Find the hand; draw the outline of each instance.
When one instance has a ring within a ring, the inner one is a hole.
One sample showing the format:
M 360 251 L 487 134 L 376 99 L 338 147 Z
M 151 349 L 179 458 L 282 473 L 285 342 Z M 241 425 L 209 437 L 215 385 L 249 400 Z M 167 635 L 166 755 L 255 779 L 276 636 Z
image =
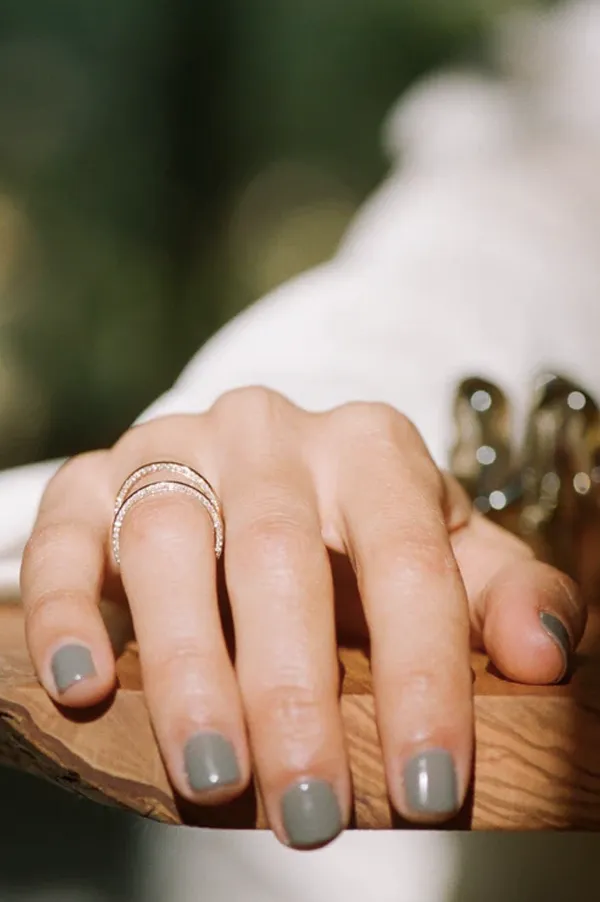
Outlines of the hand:
M 227 393 L 204 415 L 166 417 L 128 431 L 112 450 L 83 455 L 68 462 L 48 486 L 23 560 L 22 589 L 28 645 L 41 682 L 54 700 L 74 708 L 96 704 L 115 687 L 115 660 L 98 608 L 99 597 L 118 577 L 109 542 L 115 495 L 124 479 L 141 464 L 169 459 L 195 467 L 211 482 L 222 502 L 225 525 L 225 576 L 236 632 L 235 670 L 230 661 L 219 616 L 212 522 L 200 504 L 180 494 L 150 496 L 129 510 L 122 527 L 120 578 L 132 611 L 150 716 L 170 778 L 179 794 L 198 803 L 218 803 L 239 794 L 249 781 L 252 762 L 272 827 L 281 840 L 298 848 L 325 844 L 344 828 L 351 809 L 351 788 L 339 707 L 333 587 L 328 551 L 346 554 L 354 567 L 370 636 L 377 716 L 390 796 L 396 809 L 409 820 L 435 822 L 452 816 L 462 804 L 469 780 L 473 741 L 473 713 L 469 647 L 482 644 L 503 675 L 523 682 L 550 683 L 564 676 L 568 655 L 582 636 L 586 612 L 570 579 L 534 559 L 524 544 L 476 514 L 457 483 L 435 467 L 416 429 L 399 413 L 386 405 L 359 403 L 312 415 L 266 389 L 250 388 Z

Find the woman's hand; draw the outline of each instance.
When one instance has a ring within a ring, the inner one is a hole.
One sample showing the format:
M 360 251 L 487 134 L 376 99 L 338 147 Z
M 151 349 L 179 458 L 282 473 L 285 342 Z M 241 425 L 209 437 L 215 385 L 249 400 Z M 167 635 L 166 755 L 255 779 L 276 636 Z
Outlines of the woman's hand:
M 469 650 L 481 643 L 504 675 L 519 681 L 548 684 L 561 678 L 584 627 L 584 608 L 571 581 L 535 559 L 522 543 L 474 513 L 459 484 L 436 468 L 415 428 L 398 412 L 385 405 L 354 403 L 323 414 L 309 414 L 267 389 L 249 388 L 225 394 L 205 415 L 168 417 L 131 429 L 111 450 L 80 456 L 68 462 L 49 484 L 23 561 L 22 586 L 28 644 L 39 678 L 53 699 L 78 708 L 97 703 L 115 687 L 115 661 L 98 607 L 99 596 L 118 576 L 109 541 L 115 496 L 126 476 L 144 463 L 171 460 L 192 466 L 208 479 L 221 499 L 225 524 L 225 576 L 236 632 L 235 670 L 230 661 L 220 622 L 212 521 L 202 506 L 183 494 L 153 495 L 133 506 L 125 518 L 120 540 L 122 582 L 131 608 L 139 646 L 146 695 L 154 729 L 173 785 L 184 797 L 199 803 L 218 803 L 242 792 L 254 768 L 272 827 L 280 839 L 296 847 L 314 847 L 333 839 L 346 825 L 351 809 L 351 787 L 339 706 L 333 586 L 328 550 L 347 555 L 355 570 L 370 636 L 377 716 L 390 796 L 397 810 L 409 820 L 436 822 L 459 810 L 469 782 L 473 741 L 472 681 Z

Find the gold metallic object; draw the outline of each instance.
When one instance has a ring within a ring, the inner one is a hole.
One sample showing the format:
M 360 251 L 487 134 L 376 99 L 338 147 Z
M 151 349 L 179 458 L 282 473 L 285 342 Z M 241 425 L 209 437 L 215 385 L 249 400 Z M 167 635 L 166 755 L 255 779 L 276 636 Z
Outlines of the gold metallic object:
M 535 538 L 546 546 L 553 562 L 563 570 L 575 575 L 577 568 L 577 542 L 579 527 L 588 507 L 587 498 L 592 488 L 592 477 L 596 454 L 599 417 L 598 406 L 589 393 L 581 386 L 564 376 L 549 373 L 542 375 L 536 380 L 521 459 L 523 499 L 519 525 L 521 536 Z
M 578 538 L 581 524 L 592 510 L 598 512 L 600 495 L 600 413 L 595 399 L 581 386 L 564 376 L 553 373 L 542 373 L 534 382 L 523 444 L 517 448 L 511 427 L 509 402 L 499 387 L 480 378 L 470 377 L 460 383 L 455 393 L 454 418 L 456 437 L 451 456 L 451 470 L 467 490 L 479 510 L 494 517 L 526 540 L 541 557 L 576 577 L 578 566 Z
M 156 461 L 140 467 L 128 476 L 120 488 L 114 503 L 114 517 L 111 529 L 111 542 L 113 555 L 116 565 L 120 568 L 120 535 L 125 517 L 132 507 L 152 496 L 176 493 L 185 495 L 199 501 L 210 517 L 214 532 L 214 548 L 217 559 L 221 557 L 224 540 L 224 525 L 220 500 L 207 480 L 193 468 L 175 461 Z M 147 478 L 153 481 L 135 490 L 135 486 Z M 167 473 L 168 477 L 161 480 L 154 477 L 161 473 Z
M 483 513 L 502 510 L 512 504 L 520 493 L 520 481 L 515 473 L 511 440 L 510 408 L 506 397 L 498 386 L 480 377 L 470 377 L 460 383 L 455 395 L 454 408 L 455 441 L 451 454 L 451 469 L 473 500 L 476 507 Z

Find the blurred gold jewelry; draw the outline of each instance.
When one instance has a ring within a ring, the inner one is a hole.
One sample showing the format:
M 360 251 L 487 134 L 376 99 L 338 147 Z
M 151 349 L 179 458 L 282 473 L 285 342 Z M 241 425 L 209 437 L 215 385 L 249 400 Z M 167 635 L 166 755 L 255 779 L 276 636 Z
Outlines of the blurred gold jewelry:
M 500 388 L 487 380 L 476 377 L 466 378 L 457 386 L 454 405 L 455 442 L 451 456 L 451 470 L 470 495 L 475 507 L 525 539 L 539 556 L 572 575 L 577 574 L 580 525 L 597 511 L 600 492 L 600 412 L 594 399 L 583 387 L 563 376 L 553 373 L 542 373 L 534 381 L 523 446 L 515 449 L 511 426 L 509 402 Z
M 510 408 L 507 398 L 498 386 L 480 377 L 469 377 L 459 384 L 455 393 L 454 410 L 455 442 L 451 452 L 451 468 L 453 473 L 471 497 L 476 508 L 483 513 L 502 510 L 514 502 L 520 494 L 520 481 L 515 471 L 511 442 Z

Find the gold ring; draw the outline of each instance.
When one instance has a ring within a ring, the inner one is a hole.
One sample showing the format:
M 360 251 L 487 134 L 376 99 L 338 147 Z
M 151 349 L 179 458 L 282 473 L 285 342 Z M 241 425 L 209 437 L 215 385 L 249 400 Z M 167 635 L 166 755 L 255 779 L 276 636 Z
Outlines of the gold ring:
M 116 564 L 120 567 L 120 534 L 125 517 L 131 508 L 148 497 L 160 494 L 178 493 L 186 495 L 199 501 L 210 516 L 213 525 L 215 541 L 215 553 L 218 560 L 221 556 L 224 542 L 224 527 L 221 504 L 213 488 L 207 480 L 191 467 L 172 461 L 159 461 L 141 466 L 129 475 L 120 488 L 115 500 L 111 537 L 112 551 Z M 180 477 L 180 479 L 165 479 L 152 482 L 134 491 L 135 486 L 145 478 L 166 471 Z

